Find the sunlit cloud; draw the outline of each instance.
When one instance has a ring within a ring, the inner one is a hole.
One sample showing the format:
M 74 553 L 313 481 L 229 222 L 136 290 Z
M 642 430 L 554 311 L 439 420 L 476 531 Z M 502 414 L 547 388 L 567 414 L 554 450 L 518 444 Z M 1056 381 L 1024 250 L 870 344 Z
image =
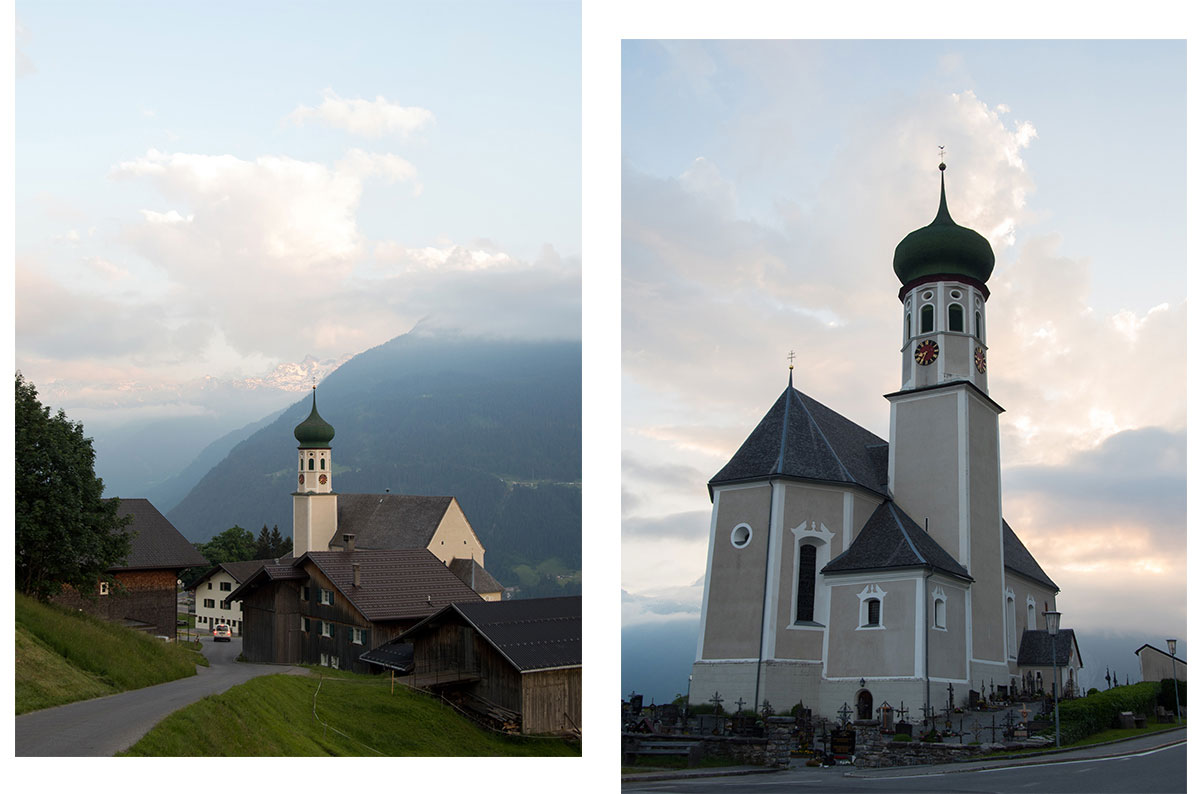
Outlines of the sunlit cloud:
M 316 120 L 354 135 L 370 138 L 393 136 L 405 137 L 433 123 L 434 113 L 426 108 L 404 106 L 391 102 L 380 95 L 370 101 L 362 98 L 347 99 L 340 97 L 331 88 L 323 91 L 323 102 L 316 108 L 301 104 L 285 118 L 298 125 Z

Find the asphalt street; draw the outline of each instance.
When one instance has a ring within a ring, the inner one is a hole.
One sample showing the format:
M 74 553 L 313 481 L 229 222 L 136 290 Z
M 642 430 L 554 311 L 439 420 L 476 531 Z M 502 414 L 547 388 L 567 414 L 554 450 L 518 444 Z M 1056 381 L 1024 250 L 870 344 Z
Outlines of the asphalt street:
M 1148 794 L 1186 792 L 1186 744 L 1183 731 L 1110 745 L 1029 759 L 872 770 L 839 767 L 815 769 L 797 765 L 783 772 L 735 777 L 707 777 L 652 781 L 626 780 L 622 786 L 623 792 L 673 792 L 696 794 L 715 792 L 754 792 L 760 794 L 779 792 L 846 792 L 850 794 L 884 792 L 939 792 L 973 794 Z M 1162 747 L 1173 740 L 1179 743 Z
M 167 715 L 210 694 L 217 694 L 257 676 L 282 673 L 309 674 L 306 669 L 283 666 L 239 663 L 235 661 L 242 651 L 241 637 L 226 643 L 214 643 L 207 637 L 202 640 L 204 653 L 210 662 L 211 667 L 199 667 L 196 676 L 118 694 L 41 710 L 17 717 L 15 724 L 15 755 L 20 756 L 109 756 L 128 748 Z

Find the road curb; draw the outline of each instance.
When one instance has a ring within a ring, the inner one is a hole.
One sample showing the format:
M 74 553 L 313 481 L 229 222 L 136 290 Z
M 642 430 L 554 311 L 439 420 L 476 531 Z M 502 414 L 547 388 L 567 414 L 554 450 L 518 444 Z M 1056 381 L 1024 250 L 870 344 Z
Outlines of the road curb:
M 789 767 L 731 767 L 727 768 L 716 768 L 701 770 L 676 770 L 656 772 L 622 774 L 621 783 L 645 781 L 654 781 L 709 778 L 714 777 L 739 776 L 774 773 L 785 771 Z

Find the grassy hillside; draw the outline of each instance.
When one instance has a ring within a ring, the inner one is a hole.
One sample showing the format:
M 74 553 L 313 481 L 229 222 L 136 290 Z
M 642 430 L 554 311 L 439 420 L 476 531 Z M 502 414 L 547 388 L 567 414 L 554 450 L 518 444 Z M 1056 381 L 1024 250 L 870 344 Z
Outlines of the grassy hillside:
M 579 744 L 560 740 L 502 736 L 484 730 L 434 699 L 398 686 L 392 695 L 387 678 L 324 670 L 322 678 L 279 675 L 259 677 L 219 695 L 210 696 L 167 717 L 124 754 L 143 756 L 522 756 L 579 755 Z
M 169 681 L 195 674 L 195 666 L 201 655 L 172 643 L 167 643 L 139 632 L 104 622 L 85 614 L 42 603 L 18 593 L 15 597 L 16 632 L 15 659 L 16 683 L 16 714 Z

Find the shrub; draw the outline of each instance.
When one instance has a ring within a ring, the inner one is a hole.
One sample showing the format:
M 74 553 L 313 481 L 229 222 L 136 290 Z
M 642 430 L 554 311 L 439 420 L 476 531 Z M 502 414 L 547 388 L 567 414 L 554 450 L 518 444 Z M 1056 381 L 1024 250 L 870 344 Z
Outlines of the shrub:
M 1172 685 L 1178 684 L 1178 701 L 1181 708 L 1186 705 L 1186 681 L 1167 678 L 1161 680 L 1161 686 L 1158 699 L 1158 704 L 1167 710 L 1174 712 L 1176 708 L 1175 693 Z
M 1080 699 L 1059 702 L 1061 739 L 1063 744 L 1068 744 L 1108 728 L 1115 724 L 1120 713 L 1125 711 L 1146 715 L 1153 714 L 1161 688 L 1159 682 L 1144 682 L 1139 684 L 1114 688 Z
M 940 733 L 934 729 L 921 736 L 921 742 L 933 742 L 938 743 L 942 742 L 942 737 Z
M 1100 690 L 1094 687 L 1088 689 L 1087 694 L 1089 697 L 1093 695 L 1098 694 Z
M 909 734 L 895 734 L 892 739 L 893 742 L 902 742 L 906 743 L 912 741 L 912 736 Z

